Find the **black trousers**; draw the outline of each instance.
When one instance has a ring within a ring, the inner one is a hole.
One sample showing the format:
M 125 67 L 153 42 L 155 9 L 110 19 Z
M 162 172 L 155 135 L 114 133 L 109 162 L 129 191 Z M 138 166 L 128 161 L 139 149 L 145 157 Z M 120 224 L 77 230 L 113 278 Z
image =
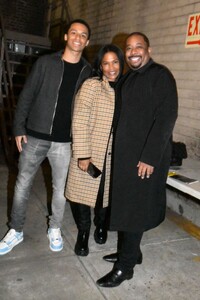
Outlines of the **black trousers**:
M 119 232 L 118 235 L 118 248 L 119 258 L 117 262 L 115 263 L 115 267 L 125 272 L 131 270 L 129 269 L 133 269 L 136 264 L 140 250 L 140 245 L 143 234 L 143 232 L 134 233 L 132 232 Z

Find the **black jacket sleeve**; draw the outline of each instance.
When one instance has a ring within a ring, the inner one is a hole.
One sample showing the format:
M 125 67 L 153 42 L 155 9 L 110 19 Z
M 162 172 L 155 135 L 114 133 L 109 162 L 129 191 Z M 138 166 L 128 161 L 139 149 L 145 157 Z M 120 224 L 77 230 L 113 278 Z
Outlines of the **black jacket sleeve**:
M 28 117 L 32 104 L 39 90 L 41 81 L 42 81 L 43 72 L 42 63 L 43 59 L 42 57 L 37 60 L 33 66 L 31 71 L 26 81 L 23 89 L 19 97 L 16 110 L 15 113 L 13 127 L 13 132 L 15 136 L 24 135 L 26 134 L 26 121 Z

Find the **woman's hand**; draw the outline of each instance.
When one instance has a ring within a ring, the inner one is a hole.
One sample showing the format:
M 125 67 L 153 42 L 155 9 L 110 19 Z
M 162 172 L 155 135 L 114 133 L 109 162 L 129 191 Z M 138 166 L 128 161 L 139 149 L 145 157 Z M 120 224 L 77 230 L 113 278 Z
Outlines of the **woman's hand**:
M 140 161 L 139 162 L 137 166 L 138 168 L 138 176 L 142 178 L 140 179 L 144 179 L 146 175 L 146 178 L 149 178 L 150 176 L 154 171 L 154 167 L 145 163 L 144 163 Z
M 91 160 L 89 159 L 79 159 L 78 162 L 78 166 L 82 171 L 87 172 L 88 167 Z

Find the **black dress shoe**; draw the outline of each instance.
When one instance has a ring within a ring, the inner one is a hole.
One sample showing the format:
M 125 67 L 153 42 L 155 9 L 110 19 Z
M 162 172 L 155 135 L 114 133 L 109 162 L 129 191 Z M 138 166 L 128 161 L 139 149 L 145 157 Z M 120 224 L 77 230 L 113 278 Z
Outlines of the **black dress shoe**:
M 89 235 L 89 231 L 79 231 L 78 234 L 77 239 L 74 250 L 76 255 L 81 256 L 87 256 L 89 252 L 88 243 Z
M 133 276 L 133 270 L 127 271 L 129 272 L 124 272 L 119 269 L 115 268 L 114 269 L 103 277 L 96 281 L 98 282 L 95 283 L 101 287 L 116 287 L 120 285 L 124 280 L 128 280 L 132 278 Z
M 96 243 L 99 244 L 105 244 L 107 240 L 107 230 L 104 229 L 100 227 L 96 227 L 94 234 L 94 238 Z
M 117 262 L 118 258 L 118 253 L 116 252 L 117 253 L 113 253 L 109 255 L 104 256 L 103 259 L 108 262 L 114 263 Z M 138 256 L 136 264 L 141 264 L 143 259 L 143 256 L 141 250 Z

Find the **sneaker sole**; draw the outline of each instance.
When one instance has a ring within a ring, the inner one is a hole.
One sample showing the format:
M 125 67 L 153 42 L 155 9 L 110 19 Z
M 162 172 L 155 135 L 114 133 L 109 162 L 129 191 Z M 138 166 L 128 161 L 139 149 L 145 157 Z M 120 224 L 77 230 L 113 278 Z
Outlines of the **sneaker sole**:
M 5 252 L 3 253 L 0 252 L 0 255 L 4 255 L 10 252 L 11 252 L 12 249 L 16 246 L 23 241 L 23 237 L 22 239 L 18 240 L 14 245 Z
M 49 245 L 50 250 L 54 252 L 59 252 L 63 250 L 63 246 L 61 249 L 54 249 L 50 246 Z

